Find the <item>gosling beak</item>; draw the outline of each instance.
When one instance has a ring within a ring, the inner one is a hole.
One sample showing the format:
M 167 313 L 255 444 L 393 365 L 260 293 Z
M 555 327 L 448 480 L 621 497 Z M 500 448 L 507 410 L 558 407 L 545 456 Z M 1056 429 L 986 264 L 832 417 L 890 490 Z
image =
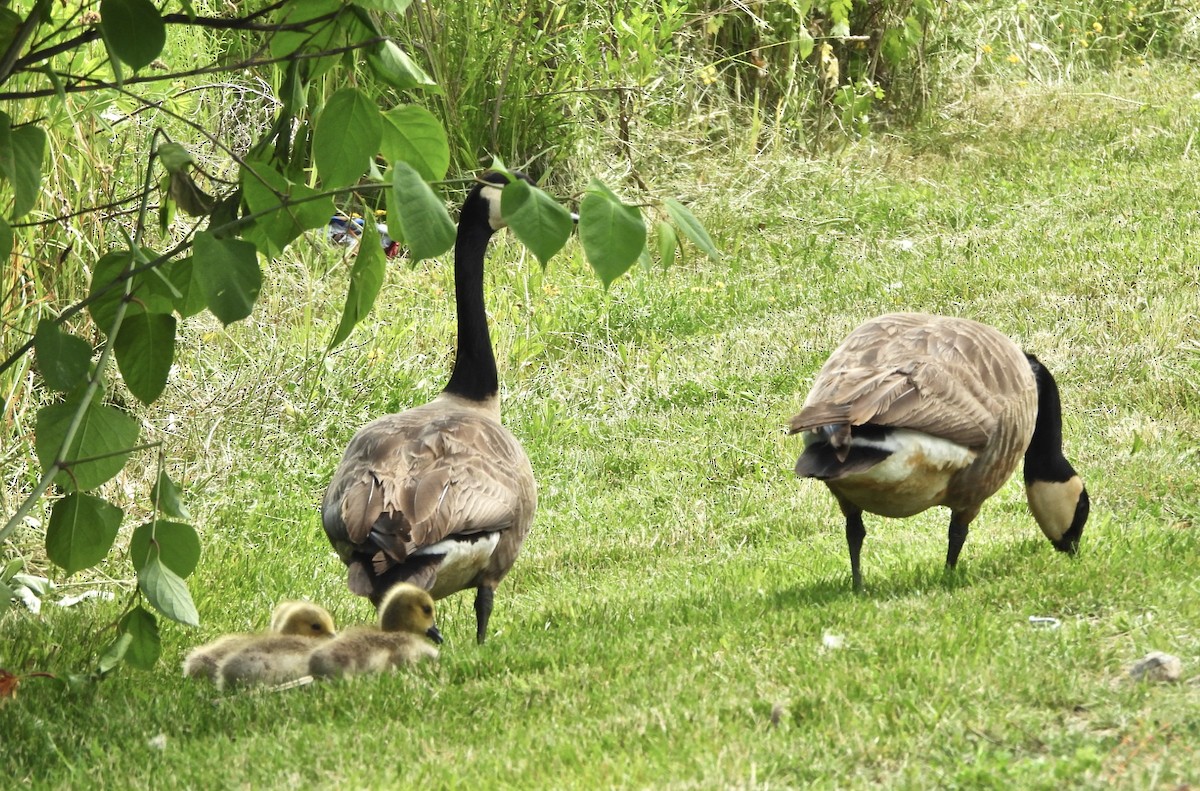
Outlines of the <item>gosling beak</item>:
M 443 643 L 443 637 L 435 624 L 426 631 L 426 635 L 437 644 Z

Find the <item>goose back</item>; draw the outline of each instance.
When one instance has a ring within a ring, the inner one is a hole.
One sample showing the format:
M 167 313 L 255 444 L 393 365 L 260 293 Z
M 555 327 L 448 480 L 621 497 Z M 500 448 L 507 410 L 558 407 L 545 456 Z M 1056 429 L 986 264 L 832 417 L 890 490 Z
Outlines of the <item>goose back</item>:
M 498 583 L 509 570 L 529 529 L 538 499 L 530 460 L 517 440 L 485 406 L 445 393 L 428 404 L 372 421 L 355 435 L 325 496 L 321 517 L 329 539 L 348 568 L 351 591 L 378 601 L 392 584 L 404 579 L 428 588 L 436 599 L 482 582 Z M 436 567 L 421 560 L 440 554 L 442 559 L 456 549 L 447 540 L 467 545 L 474 541 L 491 547 L 484 557 L 474 554 L 476 570 L 465 579 L 443 575 L 440 586 Z M 440 545 L 443 552 L 430 552 Z
M 869 320 L 850 333 L 821 368 L 801 412 L 790 420 L 789 433 L 814 432 L 827 436 L 834 451 L 843 462 L 849 453 L 852 429 L 866 425 L 917 432 L 969 449 L 973 454 L 952 474 L 940 499 L 902 514 L 867 508 L 886 515 L 905 516 L 936 504 L 964 510 L 979 504 L 1009 479 L 1031 439 L 1037 408 L 1037 384 L 1021 349 L 1004 334 L 989 326 L 966 319 L 910 313 L 890 313 Z M 827 481 L 834 490 L 851 483 Z M 854 501 L 856 492 L 845 491 Z

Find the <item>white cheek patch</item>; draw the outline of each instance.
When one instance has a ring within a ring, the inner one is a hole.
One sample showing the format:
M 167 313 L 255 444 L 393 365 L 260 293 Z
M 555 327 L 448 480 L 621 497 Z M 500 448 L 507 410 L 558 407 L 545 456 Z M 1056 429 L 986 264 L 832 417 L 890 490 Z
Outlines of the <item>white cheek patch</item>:
M 1027 499 L 1031 510 L 1036 520 L 1046 537 L 1052 541 L 1060 541 L 1073 522 L 1083 484 L 1080 477 L 1076 476 L 1064 482 L 1033 481 L 1027 487 Z
M 489 223 L 493 230 L 499 230 L 506 227 L 501 211 L 501 201 L 502 187 L 497 185 L 487 185 L 482 188 L 480 194 L 482 198 L 486 201 L 489 208 Z

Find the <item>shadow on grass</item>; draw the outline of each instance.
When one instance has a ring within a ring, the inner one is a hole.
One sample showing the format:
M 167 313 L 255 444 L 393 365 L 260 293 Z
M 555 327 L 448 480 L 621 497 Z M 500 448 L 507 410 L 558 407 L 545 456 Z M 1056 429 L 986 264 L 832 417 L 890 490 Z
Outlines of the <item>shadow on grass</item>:
M 974 554 L 965 548 L 956 569 L 946 569 L 937 557 L 913 560 L 890 572 L 881 568 L 872 572 L 865 550 L 863 560 L 864 591 L 857 595 L 852 589 L 848 555 L 844 573 L 776 591 L 772 599 L 777 605 L 790 607 L 822 605 L 853 600 L 860 597 L 864 599 L 890 600 L 908 598 L 931 590 L 952 591 L 971 588 L 988 580 L 1010 577 L 1027 572 L 1032 558 L 1043 552 L 1059 555 L 1044 541 L 1032 538 L 1015 544 L 994 544 L 980 547 Z M 1069 563 L 1073 558 L 1062 555 L 1061 560 Z

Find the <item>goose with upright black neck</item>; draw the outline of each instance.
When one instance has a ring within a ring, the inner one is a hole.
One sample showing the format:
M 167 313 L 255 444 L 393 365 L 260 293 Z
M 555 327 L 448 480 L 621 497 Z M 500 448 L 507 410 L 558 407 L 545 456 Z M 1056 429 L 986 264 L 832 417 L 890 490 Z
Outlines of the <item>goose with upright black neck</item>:
M 441 394 L 424 405 L 376 419 L 360 429 L 352 439 L 328 487 L 322 505 L 322 526 L 347 568 L 349 590 L 369 598 L 378 607 L 391 587 L 403 581 L 427 590 L 435 600 L 474 587 L 477 642 L 485 642 L 496 588 L 512 567 L 533 520 L 538 501 L 530 459 L 515 436 L 501 424 L 498 373 L 484 307 L 484 267 L 486 250 L 492 234 L 505 226 L 500 209 L 501 191 L 508 177 L 490 172 L 470 191 L 462 206 L 454 250 L 454 263 L 458 345 L 451 377 Z

